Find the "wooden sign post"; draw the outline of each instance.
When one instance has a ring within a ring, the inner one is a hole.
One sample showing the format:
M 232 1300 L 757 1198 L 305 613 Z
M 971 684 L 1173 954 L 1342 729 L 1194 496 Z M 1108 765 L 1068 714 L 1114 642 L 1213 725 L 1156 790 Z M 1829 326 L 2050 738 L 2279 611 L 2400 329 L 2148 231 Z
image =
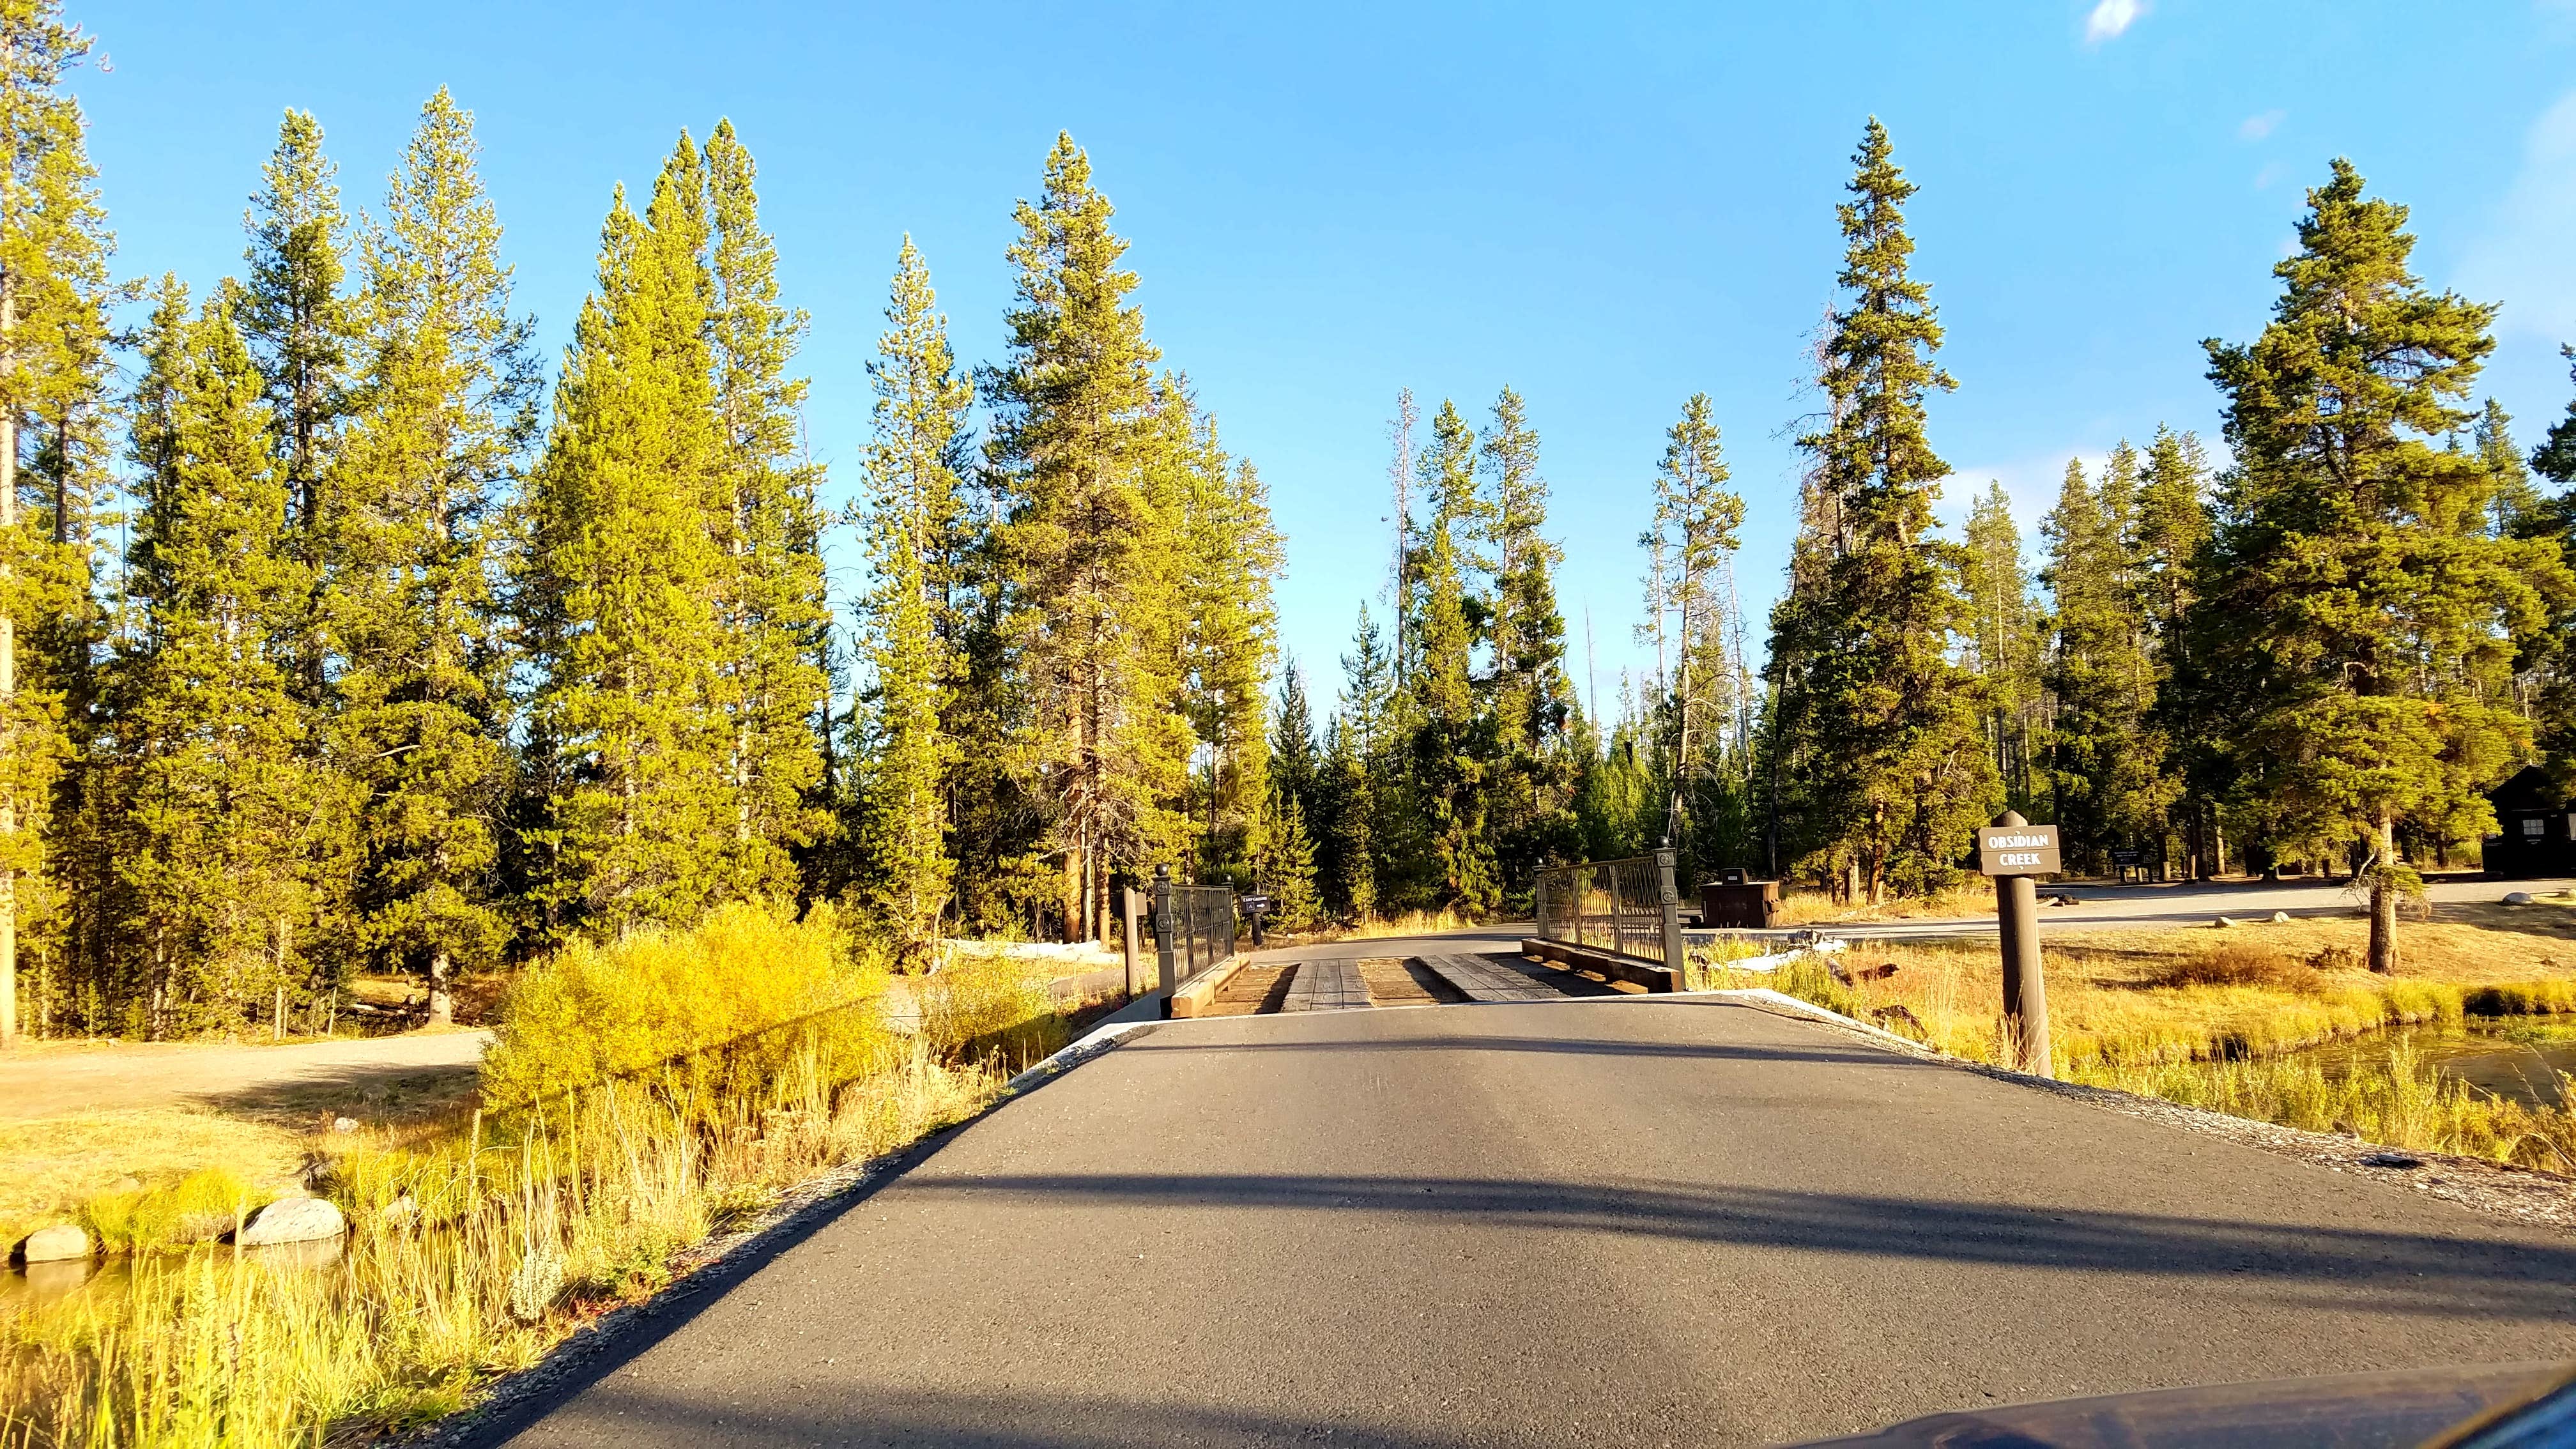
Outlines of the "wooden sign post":
M 1979 869 L 1996 881 L 2005 1017 L 2003 1051 L 2009 1066 L 2044 1077 L 2054 1077 L 2037 917 L 2035 876 L 2059 872 L 2061 865 L 2058 832 L 2055 826 L 2030 826 L 2018 812 L 2008 810 L 1979 831 Z

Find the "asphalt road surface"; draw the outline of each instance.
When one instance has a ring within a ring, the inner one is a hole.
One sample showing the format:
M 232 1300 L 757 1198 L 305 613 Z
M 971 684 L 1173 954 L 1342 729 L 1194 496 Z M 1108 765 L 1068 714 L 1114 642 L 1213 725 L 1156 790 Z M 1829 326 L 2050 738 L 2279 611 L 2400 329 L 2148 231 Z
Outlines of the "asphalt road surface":
M 1860 1043 L 1835 1029 L 1709 998 L 1630 997 L 1212 1019 L 1168 1024 L 1084 1064 L 955 1134 L 903 1174 L 585 1360 L 567 1383 L 491 1427 L 533 1446 L 1372 1444 L 1401 1446 L 1765 1443 L 1855 1430 L 1937 1410 L 2156 1387 L 2410 1366 L 2576 1358 L 2576 1242 L 2368 1181 Z

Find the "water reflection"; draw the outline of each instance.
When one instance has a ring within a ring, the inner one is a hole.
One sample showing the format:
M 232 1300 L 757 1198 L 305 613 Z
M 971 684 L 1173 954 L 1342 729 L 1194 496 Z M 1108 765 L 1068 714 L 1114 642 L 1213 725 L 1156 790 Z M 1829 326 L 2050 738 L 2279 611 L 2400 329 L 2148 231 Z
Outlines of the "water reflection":
M 2560 1106 L 2565 1088 L 2560 1073 L 2576 1073 L 2576 1022 L 2545 1018 L 2477 1019 L 2464 1026 L 2410 1027 L 2316 1048 L 2305 1054 L 2318 1062 L 2330 1078 L 2348 1077 L 2354 1070 L 2384 1070 L 2392 1050 L 2403 1045 L 2442 1074 L 2493 1096 L 2540 1108 Z
M 121 1293 L 131 1286 L 135 1273 L 134 1260 L 118 1257 L 32 1263 L 0 1269 L 0 1315 L 62 1301 L 79 1294 Z M 347 1240 L 346 1235 L 313 1241 L 242 1249 L 220 1244 L 154 1257 L 150 1265 L 174 1269 L 194 1258 L 213 1262 L 219 1270 L 303 1272 L 328 1266 L 341 1260 Z

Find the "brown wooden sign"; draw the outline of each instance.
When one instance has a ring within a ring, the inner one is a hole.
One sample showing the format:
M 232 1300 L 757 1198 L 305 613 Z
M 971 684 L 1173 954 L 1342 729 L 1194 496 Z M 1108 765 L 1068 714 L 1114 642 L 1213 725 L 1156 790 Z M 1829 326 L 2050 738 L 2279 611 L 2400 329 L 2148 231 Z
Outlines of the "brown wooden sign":
M 2060 873 L 2061 863 L 2058 828 L 2052 825 L 1980 826 L 1978 834 L 1980 872 L 1991 877 L 2044 875 Z

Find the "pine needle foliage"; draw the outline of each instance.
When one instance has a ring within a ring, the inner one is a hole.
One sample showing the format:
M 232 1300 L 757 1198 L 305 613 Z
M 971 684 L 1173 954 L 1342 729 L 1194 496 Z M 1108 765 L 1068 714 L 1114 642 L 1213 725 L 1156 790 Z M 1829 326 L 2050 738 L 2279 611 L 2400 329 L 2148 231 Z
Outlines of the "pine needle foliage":
M 1849 201 L 1837 207 L 1848 250 L 1838 281 L 1846 303 L 1831 313 L 1817 382 L 1828 406 L 1824 426 L 1798 439 L 1814 460 L 1813 505 L 1818 512 L 1812 584 L 1776 633 L 1775 656 L 1785 659 L 1783 693 L 1805 739 L 1788 760 L 1788 786 L 1810 828 L 1803 852 L 1810 867 L 1849 871 L 1856 891 L 1875 903 L 1890 889 L 1912 894 L 1952 883 L 1989 790 L 1990 768 L 1981 740 L 1978 684 L 1951 657 L 1950 638 L 1968 623 L 1957 588 L 1959 547 L 1933 536 L 1931 505 L 1948 470 L 1926 438 L 1926 398 L 1956 384 L 1930 360 L 1943 336 L 1925 284 L 1912 276 L 1903 207 L 1916 189 L 1895 164 L 1886 130 L 1873 117 L 1855 156 Z
M 2497 481 L 2477 454 L 2436 447 L 2432 440 L 2469 422 L 2463 403 L 2492 344 L 2493 307 L 2426 290 L 2411 271 L 2406 208 L 2366 194 L 2358 169 L 2338 158 L 2299 225 L 2300 250 L 2273 269 L 2283 288 L 2265 331 L 2248 345 L 2209 341 L 2210 375 L 2227 399 L 2227 437 L 2235 457 L 2202 573 L 2191 648 L 2222 697 L 2234 702 L 2221 722 L 2243 789 L 2266 802 L 2282 838 L 2367 846 L 2372 918 L 2370 967 L 2394 970 L 2396 902 L 2415 882 L 2395 849 L 2400 820 L 2473 830 L 2492 824 L 2482 793 L 2518 764 L 2530 734 L 2510 692 L 2515 642 L 2540 628 L 2549 596 L 2569 589 L 2565 565 L 2546 544 L 2494 537 L 2485 525 Z

